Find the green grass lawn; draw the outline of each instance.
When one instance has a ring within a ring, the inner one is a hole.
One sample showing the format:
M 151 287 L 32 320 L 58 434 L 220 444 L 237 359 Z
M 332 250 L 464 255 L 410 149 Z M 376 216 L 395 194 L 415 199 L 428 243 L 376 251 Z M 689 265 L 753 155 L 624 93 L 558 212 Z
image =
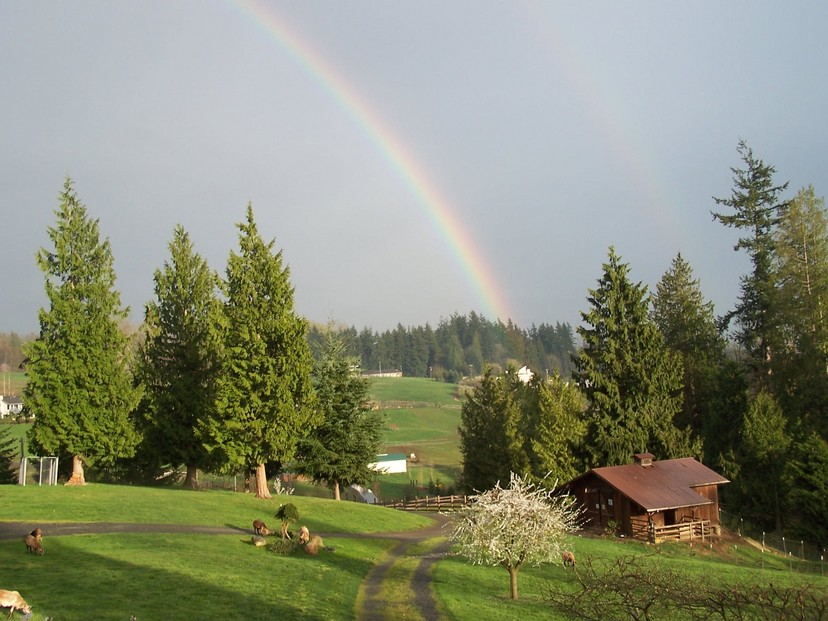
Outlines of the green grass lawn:
M 380 403 L 402 401 L 443 406 L 460 406 L 459 389 L 456 384 L 440 382 L 426 378 L 402 377 L 404 378 L 370 378 L 370 395 L 373 400 Z
M 348 537 L 347 533 L 367 533 L 420 527 L 429 521 L 422 516 L 362 504 L 292 496 L 261 500 L 244 493 L 149 488 L 90 484 L 82 488 L 0 486 L 0 521 L 22 521 L 43 527 L 45 556 L 28 555 L 21 540 L 0 541 L 0 588 L 18 590 L 34 608 L 33 621 L 51 616 L 60 621 L 102 620 L 125 621 L 133 614 L 141 621 L 178 618 L 205 621 L 291 619 L 354 620 L 361 581 L 395 543 L 390 539 Z M 574 581 L 574 573 L 564 571 L 559 564 L 521 570 L 519 579 L 520 601 L 508 599 L 508 573 L 500 567 L 474 567 L 454 555 L 435 564 L 432 579 L 439 605 L 448 619 L 481 621 L 510 618 L 556 619 L 543 600 L 543 587 L 553 581 Z M 605 560 L 621 554 L 639 554 L 695 574 L 788 584 L 808 579 L 828 588 L 828 580 L 818 574 L 804 574 L 801 566 L 779 558 L 768 558 L 747 546 L 735 544 L 716 554 L 702 547 L 679 544 L 648 546 L 636 542 L 573 537 L 568 544 L 581 561 L 588 556 Z M 250 522 L 259 517 L 275 528 L 274 514 L 281 501 L 297 504 L 301 523 L 326 534 L 325 545 L 336 547 L 334 552 L 282 556 L 250 544 Z M 232 526 L 247 530 L 236 535 L 156 534 L 136 532 L 101 535 L 49 536 L 49 522 L 97 521 L 195 524 L 213 526 Z M 392 599 L 389 611 L 406 598 L 405 572 L 416 566 L 416 549 L 396 566 L 382 592 Z
M 27 555 L 22 540 L 0 541 L 0 588 L 18 590 L 34 608 L 34 621 L 49 615 L 62 620 L 125 620 L 134 614 L 140 621 L 177 618 L 204 621 L 234 619 L 354 619 L 357 592 L 364 576 L 394 541 L 337 537 L 335 533 L 367 533 L 414 529 L 432 523 L 425 517 L 363 504 L 283 495 L 269 500 L 256 499 L 249 494 L 218 491 L 193 492 L 175 489 L 90 484 L 84 487 L 0 486 L 0 521 L 22 521 L 44 529 L 44 556 Z M 299 510 L 300 521 L 314 533 L 331 533 L 324 541 L 336 551 L 313 557 L 306 554 L 283 556 L 251 545 L 252 519 L 261 518 L 272 528 L 279 527 L 274 513 L 282 502 L 293 502 Z M 62 537 L 48 535 L 50 522 L 98 521 L 226 526 L 241 528 L 238 535 L 158 534 L 135 533 Z

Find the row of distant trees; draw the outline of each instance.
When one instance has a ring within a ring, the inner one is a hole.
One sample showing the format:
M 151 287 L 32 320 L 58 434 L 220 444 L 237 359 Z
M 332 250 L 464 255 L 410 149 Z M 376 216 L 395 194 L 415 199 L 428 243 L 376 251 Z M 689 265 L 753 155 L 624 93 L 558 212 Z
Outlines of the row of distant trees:
M 336 333 L 331 332 L 321 345 L 315 364 L 307 338 L 307 322 L 295 313 L 289 273 L 273 243 L 264 241 L 257 230 L 251 205 L 238 229 L 238 249 L 230 252 L 224 277 L 220 277 L 195 250 L 182 226 L 175 227 L 168 261 L 154 272 L 155 298 L 146 304 L 144 324 L 132 339 L 120 327 L 128 312 L 120 303 L 109 242 L 99 238 L 98 220 L 91 219 L 67 178 L 56 214 L 56 224 L 47 231 L 53 247 L 40 249 L 36 258 L 44 275 L 48 306 L 39 311 L 39 335 L 24 346 L 27 381 L 24 391 L 24 414 L 36 417 L 27 437 L 34 451 L 73 459 L 71 484 L 84 484 L 87 465 L 110 476 L 156 478 L 166 470 L 186 467 L 185 486 L 195 487 L 197 470 L 255 472 L 256 495 L 269 498 L 267 468 L 290 464 L 313 478 L 330 482 L 337 496 L 340 485 L 366 481 L 380 445 L 381 420 L 368 409 L 368 386 Z
M 501 320 L 491 321 L 473 311 L 466 315 L 454 314 L 441 320 L 434 329 L 430 325 L 407 327 L 398 324 L 396 328 L 379 333 L 367 327 L 358 332 L 355 327 L 341 328 L 343 336 L 350 345 L 350 352 L 361 360 L 362 368 L 367 371 L 400 370 L 405 376 L 424 377 L 455 383 L 466 377 L 479 375 L 488 367 L 494 365 L 504 369 L 510 365 L 526 365 L 540 373 L 569 375 L 572 369 L 571 357 L 576 349 L 572 328 L 568 323 L 543 324 L 526 329 L 521 328 L 509 320 L 504 324 Z M 323 338 L 326 330 L 311 326 L 310 336 L 311 342 Z
M 573 357 L 573 373 L 523 385 L 512 370 L 488 373 L 463 407 L 461 433 L 465 484 L 482 491 L 516 473 L 538 480 L 550 473 L 552 479 L 568 480 L 591 467 L 628 463 L 634 453 L 649 451 L 661 459 L 695 455 L 733 481 L 723 489 L 723 498 L 730 508 L 763 529 L 783 531 L 823 545 L 828 542 L 828 255 L 828 221 L 823 200 L 809 187 L 786 199 L 787 185 L 774 182 L 774 169 L 755 157 L 746 143 L 738 146 L 744 167 L 733 169 L 733 191 L 727 198 L 717 198 L 713 219 L 740 232 L 735 250 L 747 253 L 753 269 L 742 277 L 737 307 L 717 318 L 689 264 L 679 253 L 652 292 L 630 278 L 630 266 L 611 248 L 596 287 L 590 290 L 578 333 L 582 346 Z

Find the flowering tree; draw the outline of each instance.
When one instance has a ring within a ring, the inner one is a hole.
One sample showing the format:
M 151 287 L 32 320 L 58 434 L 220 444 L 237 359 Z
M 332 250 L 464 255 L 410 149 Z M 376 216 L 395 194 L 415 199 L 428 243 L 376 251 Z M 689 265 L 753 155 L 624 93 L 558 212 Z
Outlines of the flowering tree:
M 508 570 L 510 578 L 510 597 L 518 600 L 517 581 L 518 570 L 525 563 L 536 566 L 561 557 L 564 535 L 577 530 L 581 512 L 568 496 L 561 496 L 523 479 L 512 472 L 508 489 L 501 488 L 499 482 L 492 489 L 472 497 L 472 504 L 457 512 L 452 537 L 459 546 L 459 553 L 469 559 L 472 564 L 489 565 L 501 565 Z

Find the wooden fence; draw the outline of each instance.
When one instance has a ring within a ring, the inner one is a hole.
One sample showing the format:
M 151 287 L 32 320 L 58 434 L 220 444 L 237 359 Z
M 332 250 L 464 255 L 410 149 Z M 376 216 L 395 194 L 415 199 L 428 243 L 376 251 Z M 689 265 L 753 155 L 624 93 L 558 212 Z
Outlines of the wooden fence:
M 686 541 L 697 539 L 704 540 L 709 539 L 713 531 L 709 520 L 686 520 L 676 524 L 663 526 L 657 526 L 652 523 L 648 523 L 646 519 L 638 518 L 631 518 L 632 538 L 653 543 L 658 543 L 671 540 Z
M 409 511 L 448 511 L 460 509 L 468 505 L 470 501 L 468 496 L 464 495 L 449 495 L 445 496 L 435 496 L 402 501 L 396 501 L 385 503 L 382 505 L 392 508 Z
M 688 541 L 701 538 L 702 542 L 711 537 L 711 526 L 709 520 L 696 520 L 694 521 L 686 521 L 676 524 L 667 526 L 653 527 L 652 531 L 651 540 L 655 543 L 659 543 L 663 541 L 672 540 Z

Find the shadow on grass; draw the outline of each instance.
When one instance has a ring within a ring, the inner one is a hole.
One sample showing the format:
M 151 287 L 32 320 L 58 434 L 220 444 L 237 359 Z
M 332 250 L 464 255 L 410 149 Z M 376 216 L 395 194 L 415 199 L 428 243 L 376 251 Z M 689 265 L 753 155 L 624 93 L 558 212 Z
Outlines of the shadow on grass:
M 343 554 L 339 544 L 337 553 L 325 552 L 316 557 L 305 554 L 283 556 L 249 545 L 250 540 L 231 536 L 181 535 L 174 534 L 139 535 L 83 535 L 44 539 L 45 556 L 27 555 L 22 542 L 3 541 L 0 546 L 4 561 L 0 566 L 0 588 L 16 590 L 33 606 L 33 621 L 38 621 L 49 615 L 64 621 L 95 619 L 99 621 L 126 621 L 132 614 L 140 621 L 163 619 L 196 619 L 203 621 L 295 619 L 322 620 L 353 619 L 356 596 L 361 581 L 373 565 L 371 557 L 381 554 L 386 542 L 349 542 L 347 546 L 358 547 L 353 554 Z

